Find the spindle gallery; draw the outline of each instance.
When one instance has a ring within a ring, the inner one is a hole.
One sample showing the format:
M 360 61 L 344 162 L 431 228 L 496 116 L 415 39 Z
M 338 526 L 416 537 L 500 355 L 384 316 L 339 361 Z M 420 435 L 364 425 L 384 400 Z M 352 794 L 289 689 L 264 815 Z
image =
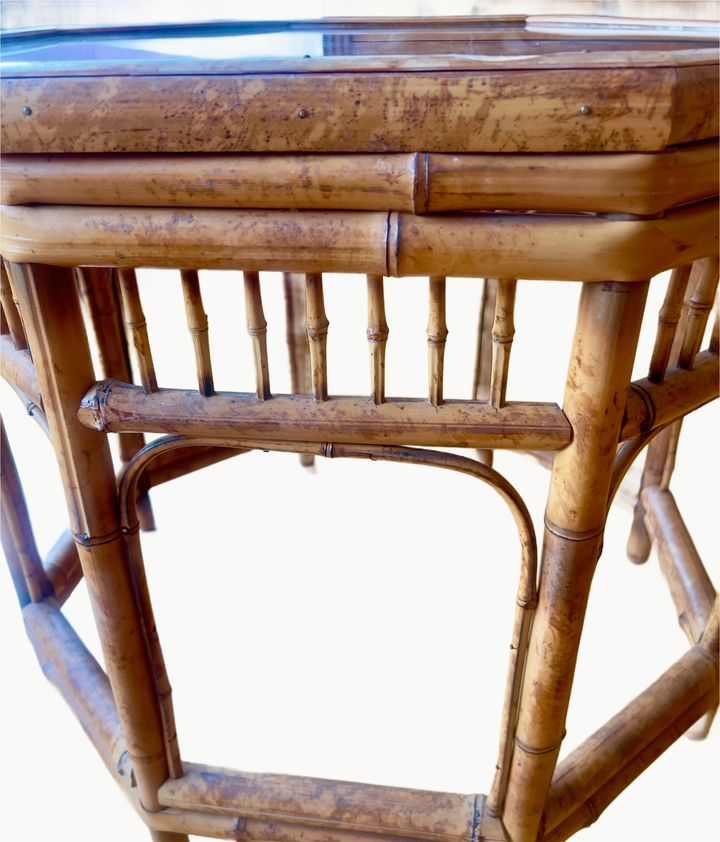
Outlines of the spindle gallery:
M 588 825 L 690 727 L 706 735 L 718 705 L 718 597 L 670 487 L 683 419 L 718 397 L 718 35 L 715 23 L 606 18 L 476 17 L 463 18 L 357 19 L 8 31 L 2 34 L 2 373 L 54 449 L 67 501 L 69 529 L 42 560 L 4 426 L 2 433 L 2 542 L 30 640 L 49 680 L 58 688 L 155 842 L 183 842 L 191 834 L 209 838 L 293 842 L 491 842 L 561 842 Z M 203 766 L 182 757 L 171 688 L 143 561 L 143 532 L 154 528 L 152 488 L 254 449 L 296 453 L 307 466 L 320 457 L 418 465 L 466 474 L 495 490 L 512 516 L 519 540 L 515 624 L 498 631 L 510 653 L 497 759 L 489 795 L 444 793 Z M 631 561 L 643 564 L 655 543 L 689 649 L 617 715 L 558 762 L 590 589 L 611 503 L 635 459 L 645 459 L 628 545 Z M 507 400 L 520 324 L 514 309 L 525 288 L 517 280 L 581 285 L 570 359 L 546 361 L 567 372 L 564 402 Z M 201 288 L 218 269 L 242 271 L 249 354 L 256 374 L 252 392 L 221 390 Z M 360 395 L 336 395 L 328 372 L 334 316 L 326 278 L 337 272 L 367 290 L 368 389 Z M 177 388 L 158 377 L 152 351 L 156 339 L 143 307 L 143 270 L 170 269 L 177 280 L 163 294 L 183 301 L 198 388 Z M 427 391 L 406 397 L 387 392 L 394 327 L 384 279 L 414 277 L 409 293 L 427 300 Z M 448 393 L 445 363 L 454 338 L 447 325 L 452 278 L 475 279 L 480 312 L 474 375 L 467 400 Z M 241 56 L 248 37 L 262 33 L 316 35 L 324 54 L 232 59 L 182 57 L 181 39 L 234 38 Z M 492 463 L 496 449 L 537 453 L 552 469 L 540 547 L 526 502 Z M 63 614 L 63 603 L 84 579 L 95 616 L 107 671 L 89 653 Z M 274 393 L 267 336 L 287 332 L 292 393 Z M 282 272 L 287 322 L 279 324 L 263 301 L 263 275 Z M 641 380 L 632 375 L 642 320 L 657 321 L 656 343 Z M 644 311 L 654 276 L 672 271 L 660 314 Z M 116 479 L 108 442 L 117 436 L 122 471 Z M 167 59 L 152 52 L 169 37 L 174 43 Z M 94 43 L 93 61 L 79 47 Z

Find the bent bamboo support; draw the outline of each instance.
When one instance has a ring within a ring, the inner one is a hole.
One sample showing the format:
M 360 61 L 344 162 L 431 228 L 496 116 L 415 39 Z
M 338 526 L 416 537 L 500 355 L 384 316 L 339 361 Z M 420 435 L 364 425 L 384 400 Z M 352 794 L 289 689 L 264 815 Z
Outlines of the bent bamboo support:
M 21 264 L 39 260 L 57 266 L 102 265 L 129 268 L 138 266 L 182 269 L 197 262 L 198 252 L 203 254 L 203 268 L 293 272 L 311 274 L 340 272 L 392 276 L 494 277 L 603 282 L 610 278 L 617 281 L 640 282 L 670 268 L 717 253 L 719 220 L 717 203 L 710 201 L 668 212 L 662 219 L 618 220 L 588 216 L 497 213 L 423 216 L 395 212 L 297 211 L 288 226 L 287 210 L 191 209 L 182 213 L 161 209 L 134 210 L 113 207 L 43 206 L 2 206 L 0 250 L 7 259 Z

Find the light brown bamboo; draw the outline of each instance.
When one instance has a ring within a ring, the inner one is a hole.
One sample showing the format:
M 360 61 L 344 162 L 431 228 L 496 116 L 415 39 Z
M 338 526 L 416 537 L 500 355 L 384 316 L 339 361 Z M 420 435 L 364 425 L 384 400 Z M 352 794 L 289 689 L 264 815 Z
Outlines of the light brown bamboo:
M 682 429 L 683 419 L 682 417 L 669 426 L 669 431 L 665 461 L 662 471 L 662 478 L 659 486 L 664 490 L 668 490 L 671 479 L 675 468 L 679 438 Z
M 30 596 L 33 602 L 39 602 L 46 597 L 53 595 L 53 588 L 43 567 L 37 548 L 20 480 L 2 419 L 0 419 L 0 472 L 2 505 L 16 555 L 20 562 Z
M 192 339 L 197 373 L 199 393 L 208 398 L 214 394 L 214 390 L 208 331 L 208 322 L 203 305 L 198 274 L 197 270 L 181 270 L 181 280 L 183 291 L 188 330 Z
M 74 277 L 70 270 L 32 264 L 12 272 L 20 282 L 21 308 L 32 314 L 32 329 L 28 334 L 67 499 L 69 515 L 97 622 L 104 656 L 143 804 L 148 811 L 160 809 L 156 790 L 167 777 L 168 769 L 154 679 L 141 627 L 133 579 L 119 529 L 116 489 L 107 439 L 79 424 L 75 411 L 93 373 Z
M 14 300 L 11 287 L 10 282 L 4 261 L 0 261 L 0 305 L 5 318 L 11 339 L 16 350 L 24 350 L 28 347 L 22 322 L 17 306 Z
M 428 399 L 431 405 L 438 406 L 443 404 L 444 361 L 445 347 L 448 331 L 446 321 L 446 277 L 432 276 L 429 279 L 429 316 L 427 330 L 428 354 Z
M 696 356 L 699 351 L 709 316 L 714 303 L 718 285 L 719 259 L 718 254 L 696 262 L 693 268 L 693 272 L 696 276 L 692 284 L 693 290 L 688 303 L 689 309 L 686 329 L 678 360 L 678 366 L 688 369 L 692 368 Z
M 626 412 L 621 434 L 622 441 L 635 437 L 649 430 L 680 419 L 685 415 L 718 397 L 718 383 L 717 356 L 708 352 L 702 352 L 697 355 L 692 371 L 676 367 L 669 370 L 662 384 L 653 383 L 647 378 L 633 382 L 628 392 Z M 666 455 L 662 454 L 658 461 L 660 466 L 664 465 Z
M 606 219 L 589 215 L 496 213 L 419 215 L 363 211 L 297 211 L 288 226 L 287 210 L 195 209 L 190 215 L 159 208 L 138 210 L 118 208 L 53 205 L 0 207 L 0 250 L 9 259 L 21 263 L 41 259 L 52 265 L 102 264 L 107 266 L 181 268 L 197 263 L 197 254 L 203 253 L 202 268 L 253 271 L 330 272 L 414 276 L 495 277 L 604 282 L 609 278 L 633 283 L 718 251 L 720 219 L 717 203 L 708 201 L 667 212 L 661 219 Z
M 718 676 L 718 663 L 697 647 L 690 650 L 655 682 L 569 755 L 558 766 L 545 804 L 544 817 L 545 833 L 556 827 L 600 788 L 622 770 L 625 765 L 664 731 L 691 705 L 715 687 Z
M 719 643 L 720 631 L 719 625 L 720 619 L 720 598 L 716 595 L 704 633 L 702 638 L 701 643 L 704 648 L 717 656 Z
M 371 400 L 376 404 L 381 404 L 385 402 L 385 366 L 386 348 L 389 331 L 386 319 L 384 295 L 384 280 L 382 275 L 367 275 L 368 317 L 367 338 L 369 343 L 370 363 Z
M 306 278 L 306 298 L 307 314 L 306 327 L 309 343 L 313 398 L 317 402 L 323 402 L 328 400 L 327 371 L 327 335 L 329 324 L 325 311 L 323 294 L 322 275 L 317 273 L 307 273 Z
M 653 740 L 606 783 L 556 827 L 542 836 L 540 842 L 564 842 L 578 831 L 597 821 L 599 816 L 625 789 L 695 723 L 707 711 L 718 705 L 718 690 L 714 687 L 698 699 L 679 715 L 675 721 Z
M 370 831 L 390 834 L 407 832 L 414 836 L 450 842 L 471 837 L 474 825 L 476 796 L 440 793 L 294 776 L 236 772 L 224 768 L 187 763 L 185 777 L 176 780 L 170 779 L 160 788 L 160 801 L 164 806 L 221 811 L 227 815 L 244 816 L 261 820 L 274 820 L 347 831 Z
M 641 480 L 640 491 L 644 488 L 662 482 L 662 474 L 671 440 L 675 434 L 670 430 L 665 430 L 648 445 L 645 466 Z M 644 525 L 644 511 L 639 494 L 635 506 L 632 524 L 627 546 L 627 555 L 632 562 L 638 564 L 646 562 L 649 557 L 651 549 L 651 539 Z M 697 279 L 697 273 L 691 270 L 685 289 L 682 305 L 677 324 L 674 330 L 667 362 L 670 367 L 677 365 L 688 321 L 690 301 Z M 632 400 L 631 394 L 628 400 Z M 643 398 L 646 393 L 642 392 Z
M 492 366 L 490 388 L 490 401 L 493 406 L 499 408 L 505 405 L 510 355 L 515 330 L 514 323 L 514 310 L 517 281 L 509 279 L 500 279 L 498 283 L 495 312 L 492 333 Z
M 143 389 L 148 393 L 157 391 L 158 387 L 149 341 L 146 322 L 140 299 L 136 276 L 134 269 L 119 269 L 118 275 L 122 292 L 126 324 L 130 331 L 136 354 L 137 363 Z
M 256 395 L 259 400 L 267 400 L 271 398 L 268 355 L 267 350 L 267 323 L 264 316 L 261 293 L 259 272 L 244 272 L 244 279 L 247 330 L 252 340 L 256 386 Z
M 9 336 L 0 336 L 0 363 L 3 378 L 9 382 L 14 384 L 36 404 L 42 408 L 42 400 L 39 390 L 35 368 L 29 353 L 25 351 L 17 350 Z
M 720 351 L 720 301 L 716 300 L 715 307 L 715 315 L 708 350 L 717 356 Z
M 544 805 L 565 730 L 565 720 L 591 581 L 606 519 L 606 505 L 625 402 L 648 287 L 647 283 L 630 285 L 615 283 L 582 286 L 563 409 L 573 427 L 573 440 L 554 460 L 546 514 L 541 583 L 530 642 L 515 736 L 515 747 L 502 820 L 513 842 L 535 842 Z
M 490 401 L 490 382 L 492 367 L 492 329 L 494 321 L 498 280 L 493 278 L 483 278 L 482 285 L 476 351 L 471 398 L 483 401 Z M 492 467 L 493 459 L 493 451 L 488 449 L 479 449 L 476 455 L 482 464 Z
M 19 603 L 21 608 L 32 601 L 25 577 L 21 560 L 11 536 L 10 527 L 4 505 L 0 502 L 0 540 Z
M 52 586 L 57 604 L 61 606 L 67 601 L 81 580 L 83 575 L 76 543 L 71 532 L 66 530 L 51 549 L 43 562 L 43 567 Z
M 239 451 L 234 451 L 218 447 L 194 447 L 188 452 L 173 452 L 160 457 L 152 463 L 144 475 L 148 479 L 148 484 L 151 488 L 209 466 L 237 455 Z
M 132 382 L 132 369 L 124 322 L 121 311 L 120 292 L 114 276 L 115 270 L 99 267 L 76 267 L 75 272 L 80 294 L 90 317 L 100 358 L 102 377 L 118 379 L 122 382 Z M 121 461 L 126 464 L 145 444 L 144 435 L 136 433 L 125 433 L 118 436 L 118 448 Z M 154 518 L 146 488 L 142 488 L 140 501 L 142 530 L 149 531 L 154 530 Z
M 528 404 L 511 402 L 499 411 L 483 403 L 449 400 L 440 407 L 433 407 L 424 399 L 388 399 L 379 406 L 362 397 L 338 397 L 319 403 L 311 396 L 274 396 L 272 402 L 260 402 L 248 394 L 217 393 L 210 406 L 192 390 L 164 390 L 150 395 L 133 385 L 104 381 L 93 386 L 80 403 L 78 418 L 84 426 L 109 432 L 136 431 L 212 436 L 222 436 L 241 431 L 244 438 L 387 443 L 394 444 L 558 450 L 570 441 L 570 425 L 556 404 Z
M 89 205 L 268 208 L 379 210 L 443 212 L 505 209 L 559 211 L 620 212 L 643 215 L 658 214 L 673 206 L 711 196 L 717 190 L 718 142 L 711 140 L 650 153 L 534 155 L 530 153 L 474 154 L 409 153 L 373 155 L 312 154 L 296 155 L 112 155 L 5 155 L 2 159 L 2 205 L 39 203 Z M 421 191 L 415 183 L 427 168 L 427 184 Z
M 662 571 L 668 583 L 677 611 L 679 624 L 692 644 L 697 643 L 705 629 L 716 593 L 671 492 L 656 485 L 643 489 L 642 500 L 652 535 L 657 543 Z
M 305 326 L 306 318 L 306 297 L 304 275 L 283 272 L 283 277 L 286 312 L 286 338 L 290 367 L 292 393 L 307 395 L 312 393 L 312 380 L 310 364 L 309 342 Z M 311 468 L 314 464 L 314 455 L 299 454 L 300 463 L 305 467 Z
M 665 298 L 658 317 L 658 325 L 654 348 L 652 354 L 648 378 L 654 382 L 662 383 L 668 364 L 677 326 L 682 310 L 682 306 L 693 265 L 688 263 L 673 270 L 668 286 Z

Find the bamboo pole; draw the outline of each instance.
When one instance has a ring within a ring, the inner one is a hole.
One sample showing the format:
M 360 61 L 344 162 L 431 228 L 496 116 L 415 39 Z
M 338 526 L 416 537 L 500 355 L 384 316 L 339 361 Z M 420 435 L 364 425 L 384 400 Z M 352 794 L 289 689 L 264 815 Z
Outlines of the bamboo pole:
M 11 536 L 9 523 L 4 506 L 0 503 L 0 540 L 19 603 L 21 608 L 32 601 L 24 573 L 21 560 Z
M 701 642 L 702 646 L 708 651 L 715 654 L 717 657 L 720 631 L 719 625 L 720 617 L 720 598 L 716 595 L 704 633 Z
M 490 388 L 490 401 L 493 406 L 499 408 L 504 406 L 506 394 L 510 355 L 515 330 L 514 323 L 514 310 L 517 281 L 510 279 L 499 279 L 498 284 L 494 320 L 492 334 L 492 366 Z
M 5 380 L 15 385 L 37 405 L 42 408 L 42 402 L 34 366 L 29 352 L 16 349 L 11 339 L 3 335 L 0 339 L 0 360 L 2 375 Z
M 325 313 L 322 280 L 322 275 L 317 273 L 307 273 L 306 278 L 306 300 L 307 312 L 306 329 L 309 342 L 313 395 L 316 402 L 325 402 L 328 398 L 327 375 L 327 335 L 329 323 Z
M 0 482 L 2 504 L 11 540 L 22 569 L 32 602 L 39 602 L 46 597 L 53 595 L 53 587 L 46 574 L 38 552 L 20 480 L 2 419 L 0 419 Z
M 708 621 L 716 593 L 671 492 L 656 485 L 643 489 L 642 500 L 651 533 L 657 543 L 662 571 L 668 583 L 677 611 L 679 623 L 692 645 L 698 642 Z
M 710 353 L 717 355 L 720 353 L 720 302 L 716 298 L 715 309 L 715 316 L 708 349 Z
M 306 316 L 306 298 L 304 276 L 300 274 L 283 273 L 283 277 L 286 312 L 286 339 L 289 357 L 292 393 L 306 395 L 312 393 L 312 379 L 310 367 L 310 359 L 309 342 L 305 326 Z M 314 456 L 309 454 L 299 454 L 301 465 L 310 468 L 314 465 Z
M 668 490 L 671 478 L 675 467 L 680 433 L 682 428 L 683 418 L 681 418 L 676 421 L 668 428 L 669 432 L 667 443 L 667 450 L 661 476 L 660 487 L 664 490 Z
M 381 404 L 385 402 L 385 361 L 387 340 L 389 335 L 389 330 L 386 319 L 384 295 L 384 280 L 382 275 L 367 275 L 368 313 L 367 339 L 369 344 L 370 362 L 371 401 L 376 404 Z
M 51 549 L 43 562 L 43 566 L 54 591 L 54 595 L 58 605 L 61 606 L 67 601 L 82 578 L 82 569 L 76 544 L 71 532 L 66 529 Z
M 490 401 L 490 382 L 492 367 L 492 331 L 495 313 L 498 280 L 491 278 L 483 278 L 482 283 L 478 330 L 471 399 Z M 488 449 L 477 449 L 477 457 L 481 463 L 491 467 L 493 462 L 493 451 Z
M 25 350 L 28 346 L 20 314 L 14 299 L 7 270 L 4 261 L 0 261 L 0 303 L 15 350 Z
M 120 269 L 118 273 L 125 311 L 126 324 L 130 331 L 137 358 L 138 368 L 143 388 L 148 393 L 157 391 L 158 387 L 149 342 L 146 322 L 141 303 L 134 269 Z
M 718 254 L 696 262 L 693 271 L 697 276 L 688 303 L 689 309 L 685 334 L 678 358 L 678 365 L 683 368 L 690 369 L 700 348 L 709 316 L 712 309 L 716 294 L 718 285 L 719 259 Z
M 261 293 L 259 272 L 244 272 L 244 278 L 247 330 L 252 340 L 256 386 L 256 393 L 258 400 L 267 400 L 271 398 L 268 356 L 267 349 L 267 323 L 264 316 Z
M 718 689 L 712 688 L 691 705 L 670 725 L 631 760 L 605 784 L 555 828 L 542 836 L 540 842 L 564 842 L 578 831 L 594 823 L 609 805 L 641 774 L 695 723 L 707 711 L 718 705 Z
M 158 786 L 167 778 L 168 768 L 155 686 L 138 611 L 132 574 L 121 537 L 117 515 L 116 489 L 107 439 L 79 424 L 75 411 L 93 374 L 90 355 L 72 271 L 32 263 L 16 273 L 21 285 L 21 309 L 32 314 L 32 331 L 28 334 L 66 493 L 69 514 L 96 620 L 104 655 L 143 806 L 150 811 L 161 809 L 157 796 Z
M 564 411 L 573 427 L 573 441 L 555 457 L 546 512 L 541 584 L 529 647 L 515 736 L 515 747 L 502 820 L 513 842 L 535 842 L 562 739 L 584 616 L 606 517 L 606 506 L 625 402 L 648 287 L 647 283 L 630 285 L 619 283 L 583 284 L 565 394 Z
M 199 393 L 205 397 L 209 397 L 214 394 L 214 390 L 208 331 L 208 322 L 203 305 L 198 274 L 197 270 L 181 270 L 181 277 L 188 330 L 192 339 L 197 373 Z
M 103 377 L 116 379 L 122 382 L 132 382 L 132 369 L 124 322 L 121 311 L 120 293 L 115 277 L 115 270 L 99 267 L 76 267 L 75 272 L 81 297 L 90 317 L 99 353 Z M 121 461 L 126 464 L 146 443 L 142 433 L 123 433 L 118 436 L 118 448 Z M 151 532 L 155 527 L 152 509 L 146 488 L 140 488 L 141 529 Z
M 715 688 L 718 676 L 718 663 L 697 647 L 693 647 L 655 682 L 569 755 L 558 766 L 545 804 L 544 817 L 545 833 L 556 827 L 606 783 L 622 770 L 624 766 L 664 731 L 696 701 Z
M 93 386 L 79 403 L 78 418 L 86 427 L 107 432 L 138 431 L 221 437 L 239 431 L 245 438 L 387 443 L 393 444 L 478 447 L 483 446 L 520 449 L 557 450 L 568 444 L 571 435 L 568 421 L 556 404 L 508 403 L 503 409 L 494 409 L 487 404 L 465 401 L 446 401 L 441 407 L 433 407 L 424 399 L 389 399 L 377 406 L 363 397 L 335 397 L 319 404 L 310 396 L 274 396 L 272 403 L 257 401 L 253 395 L 234 393 L 217 393 L 210 405 L 193 390 L 163 390 L 148 396 L 138 387 L 113 381 L 104 381 Z
M 665 298 L 658 317 L 658 325 L 654 348 L 652 354 L 648 377 L 653 382 L 662 383 L 668 364 L 677 326 L 682 310 L 682 306 L 693 266 L 692 262 L 674 269 L 671 275 Z
M 428 355 L 428 399 L 431 405 L 438 406 L 443 404 L 444 359 L 446 341 L 448 333 L 446 321 L 446 278 L 439 276 L 430 276 L 429 283 L 429 317 L 427 329 Z

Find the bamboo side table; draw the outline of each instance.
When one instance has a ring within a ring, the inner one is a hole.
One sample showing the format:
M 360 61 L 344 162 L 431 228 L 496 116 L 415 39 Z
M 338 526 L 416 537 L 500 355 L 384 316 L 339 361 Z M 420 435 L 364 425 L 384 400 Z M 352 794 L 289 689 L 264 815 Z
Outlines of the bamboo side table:
M 64 484 L 73 535 L 41 563 L 7 442 L 3 434 L 3 541 L 31 640 L 49 675 L 73 708 L 112 774 L 129 792 L 154 839 L 180 842 L 188 836 L 296 842 L 319 835 L 333 842 L 406 840 L 560 842 L 590 822 L 679 736 L 718 705 L 718 599 L 668 489 L 681 419 L 718 396 L 718 321 L 707 349 L 701 347 L 718 284 L 718 52 L 714 26 L 608 19 L 515 17 L 411 20 L 379 19 L 16 33 L 3 36 L 2 372 L 52 439 Z M 154 485 L 250 449 L 420 464 L 470 474 L 496 489 L 513 514 L 520 542 L 520 577 L 495 781 L 488 796 L 416 791 L 271 774 L 247 775 L 182 760 L 168 681 L 143 566 L 139 529 L 153 527 L 147 492 Z M 654 535 L 692 648 L 657 681 L 558 765 L 584 614 L 609 506 L 630 464 L 650 444 L 630 551 L 641 562 Z M 580 282 L 582 289 L 563 405 L 506 401 L 517 278 Z M 242 269 L 256 376 L 255 394 L 215 391 L 198 270 Z M 429 277 L 428 396 L 400 399 L 385 395 L 385 351 L 388 335 L 382 279 L 389 276 Z M 367 397 L 329 395 L 323 272 L 363 273 L 367 277 L 370 384 Z M 179 270 L 197 366 L 198 390 L 170 389 L 158 384 L 135 270 L 146 266 Z M 484 323 L 472 401 L 444 399 L 446 277 L 485 278 Z M 488 464 L 495 447 L 554 453 L 540 564 L 530 515 L 519 493 Z M 287 272 L 294 394 L 272 393 L 260 280 L 261 271 Z M 273 34 L 289 51 L 285 58 L 202 60 L 161 54 L 162 37 L 209 38 L 236 34 L 239 46 Z M 650 278 L 672 268 L 647 379 L 630 380 Z M 106 676 L 64 618 L 60 607 L 82 576 L 88 585 L 108 670 Z M 102 371 L 93 368 L 79 296 L 83 296 L 100 351 Z M 119 433 L 124 470 L 116 484 L 108 444 L 108 433 Z M 479 448 L 483 462 L 429 448 Z M 297 337 L 297 310 L 304 308 L 308 351 Z M 140 384 L 133 384 L 127 339 L 133 347 Z M 151 37 L 153 54 L 136 56 Z M 144 434 L 164 434 L 145 446 Z

